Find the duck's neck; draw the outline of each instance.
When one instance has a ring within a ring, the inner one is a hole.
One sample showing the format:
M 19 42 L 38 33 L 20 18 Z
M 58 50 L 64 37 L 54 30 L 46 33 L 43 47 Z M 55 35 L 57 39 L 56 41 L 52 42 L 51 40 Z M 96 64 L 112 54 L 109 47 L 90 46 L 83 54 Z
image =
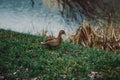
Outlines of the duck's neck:
M 59 34 L 58 36 L 58 40 L 59 38 L 61 41 L 62 37 L 61 39 L 61 34 Z

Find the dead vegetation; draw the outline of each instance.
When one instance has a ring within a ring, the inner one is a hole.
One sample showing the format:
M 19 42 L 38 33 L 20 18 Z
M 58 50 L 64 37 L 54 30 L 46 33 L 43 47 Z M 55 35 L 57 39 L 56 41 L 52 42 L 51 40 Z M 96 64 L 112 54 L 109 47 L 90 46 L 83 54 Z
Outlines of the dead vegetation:
M 77 30 L 75 34 L 75 35 L 72 36 L 70 40 L 70 41 L 74 43 L 79 44 L 86 47 L 94 47 L 96 48 L 105 50 L 114 52 L 119 53 L 120 53 L 120 28 L 113 28 L 112 26 L 108 27 L 105 29 L 105 26 L 104 29 L 99 27 L 98 28 L 94 27 L 93 28 L 90 24 L 86 23 L 82 23 L 82 24 Z

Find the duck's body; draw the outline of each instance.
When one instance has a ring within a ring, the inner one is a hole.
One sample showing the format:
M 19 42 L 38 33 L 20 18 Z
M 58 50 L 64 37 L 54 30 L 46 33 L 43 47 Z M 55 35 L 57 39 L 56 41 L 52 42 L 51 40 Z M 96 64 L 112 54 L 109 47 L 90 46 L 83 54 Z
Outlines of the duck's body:
M 57 46 L 61 44 L 62 40 L 61 36 L 66 33 L 63 31 L 65 30 L 60 30 L 59 34 L 57 38 L 51 38 L 43 42 L 40 43 L 49 47 L 49 48 Z
M 40 43 L 44 45 L 51 46 L 52 47 L 53 45 L 53 47 L 59 45 L 60 45 L 61 41 L 61 39 L 55 38 L 51 38 L 45 41 L 46 42 L 42 42 Z

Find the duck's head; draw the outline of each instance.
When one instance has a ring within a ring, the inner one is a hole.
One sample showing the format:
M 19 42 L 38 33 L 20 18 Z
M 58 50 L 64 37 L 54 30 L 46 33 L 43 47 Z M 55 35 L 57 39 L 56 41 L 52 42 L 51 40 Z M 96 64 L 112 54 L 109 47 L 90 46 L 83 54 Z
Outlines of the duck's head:
M 59 35 L 64 35 L 62 34 L 66 35 L 65 31 L 64 30 L 60 30 L 59 33 Z

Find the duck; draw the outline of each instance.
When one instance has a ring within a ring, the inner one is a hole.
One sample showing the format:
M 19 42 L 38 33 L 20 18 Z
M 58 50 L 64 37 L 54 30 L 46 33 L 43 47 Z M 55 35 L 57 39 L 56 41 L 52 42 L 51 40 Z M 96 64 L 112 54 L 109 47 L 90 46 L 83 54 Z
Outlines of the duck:
M 62 35 L 66 35 L 65 31 L 64 30 L 60 30 L 58 36 L 55 38 L 50 38 L 43 42 L 40 43 L 43 45 L 45 45 L 50 49 L 53 47 L 59 46 L 61 44 L 62 40 Z

